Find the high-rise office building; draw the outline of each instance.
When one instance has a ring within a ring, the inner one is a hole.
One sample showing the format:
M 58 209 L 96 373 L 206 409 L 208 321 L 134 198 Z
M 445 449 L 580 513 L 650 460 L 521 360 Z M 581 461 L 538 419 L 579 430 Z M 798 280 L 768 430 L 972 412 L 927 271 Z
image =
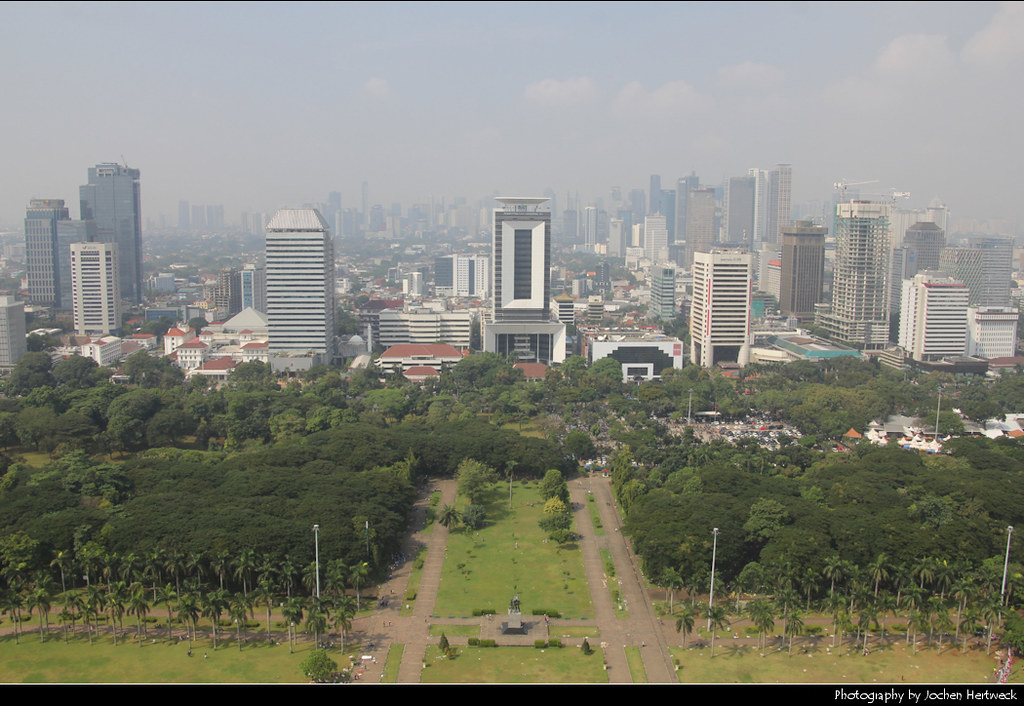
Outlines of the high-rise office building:
M 180 199 L 178 207 L 178 228 L 182 230 L 187 230 L 191 228 L 190 209 L 190 205 L 188 201 Z M 243 222 L 243 229 L 245 228 L 245 224 Z
M 585 248 L 590 251 L 593 251 L 598 241 L 598 209 L 594 206 L 586 206 L 583 212 L 583 239 Z
M 502 205 L 493 212 L 492 279 L 492 308 L 489 321 L 485 321 L 483 328 L 484 349 L 517 360 L 521 362 L 540 362 L 546 364 L 561 362 L 565 356 L 565 325 L 550 319 L 551 213 L 541 207 L 548 199 L 542 198 L 497 198 Z
M 781 229 L 791 224 L 792 196 L 792 167 L 788 164 L 778 164 L 768 175 L 768 192 L 764 242 L 777 243 L 781 236 Z
M 307 355 L 324 364 L 332 362 L 334 356 L 335 316 L 333 241 L 328 225 L 316 209 L 281 209 L 273 216 L 266 226 L 266 276 L 269 349 L 271 355 Z
M 691 268 L 694 257 L 696 252 L 709 252 L 716 242 L 715 216 L 716 198 L 714 189 L 708 188 L 700 188 L 691 191 L 687 205 L 686 248 L 686 268 Z
M 32 199 L 26 212 L 25 225 L 26 271 L 28 300 L 32 303 L 60 308 L 61 283 L 59 277 L 58 222 L 70 219 L 64 200 L 56 199 Z
M 968 331 L 968 355 L 986 358 L 1011 357 L 1015 355 L 1019 312 L 1011 307 L 969 307 L 967 311 Z
M 986 274 L 983 268 L 983 254 L 981 250 L 976 248 L 949 247 L 941 249 L 939 270 L 944 274 L 954 279 L 965 283 L 970 293 L 969 302 L 970 306 L 979 306 L 982 296 L 984 281 Z
M 755 200 L 757 181 L 755 176 L 745 176 L 743 177 L 732 177 L 727 180 L 723 200 L 723 232 L 724 242 L 732 245 L 753 248 L 755 228 Z
M 69 310 L 72 306 L 71 254 L 70 247 L 72 243 L 94 242 L 96 238 L 96 225 L 94 221 L 70 220 L 62 220 L 57 222 L 57 279 L 60 289 L 57 305 L 62 309 Z
M 650 274 L 650 301 L 649 312 L 652 317 L 666 321 L 674 320 L 678 314 L 676 306 L 676 268 L 671 265 L 658 264 L 651 267 Z
M 70 244 L 73 324 L 78 335 L 115 334 L 121 330 L 121 302 L 118 247 L 116 243 L 104 242 L 81 242 Z
M 934 271 L 939 269 L 941 251 L 946 245 L 946 238 L 944 229 L 932 222 L 918 222 L 908 228 L 905 233 L 902 245 L 914 254 L 912 260 L 915 268 L 911 275 L 924 271 Z
M 969 294 L 966 284 L 932 271 L 915 274 L 913 279 L 903 281 L 899 335 L 899 345 L 915 360 L 924 362 L 940 360 L 947 357 L 964 355 L 967 349 L 968 328 L 967 323 L 967 309 Z
M 266 313 L 266 284 L 265 269 L 252 264 L 245 264 L 239 273 L 241 302 L 241 309 L 251 308 L 262 313 Z
M 1012 286 L 1013 264 L 1013 238 L 998 236 L 978 236 L 970 239 L 970 246 L 982 252 L 982 267 L 984 274 L 980 295 L 974 304 L 985 307 L 1004 307 L 1009 305 Z
M 657 260 L 668 259 L 668 238 L 667 221 L 665 217 L 659 214 L 644 217 L 644 245 L 645 257 L 651 260 Z
M 690 196 L 690 192 L 699 187 L 699 178 L 694 174 L 679 178 L 675 192 L 676 203 L 675 204 L 675 219 L 676 223 L 674 235 L 674 243 L 684 243 L 687 239 L 687 212 Z
M 107 163 L 88 168 L 89 183 L 80 187 L 81 219 L 96 221 L 96 242 L 117 243 L 117 259 L 119 263 L 120 294 L 127 300 L 134 303 L 141 303 L 143 294 L 142 277 L 142 254 L 140 173 L 138 169 L 133 169 L 116 164 Z
M 11 370 L 27 351 L 25 310 L 23 303 L 10 296 L 0 296 L 0 370 Z
M 834 338 L 849 345 L 866 349 L 886 348 L 889 336 L 889 320 L 887 282 L 887 270 L 889 262 L 889 204 L 853 200 L 847 203 L 837 204 L 834 222 L 835 254 L 831 308 L 817 307 L 815 324 L 825 329 Z
M 726 249 L 695 253 L 693 263 L 693 291 L 690 319 L 691 348 L 690 353 L 691 362 L 707 368 L 723 362 L 732 362 L 747 366 L 750 354 L 750 320 L 753 260 L 751 253 L 741 250 Z
M 813 321 L 815 305 L 822 301 L 825 252 L 825 237 L 828 232 L 827 228 L 816 226 L 809 222 L 799 222 L 793 225 L 783 228 L 781 241 L 782 249 L 779 307 L 783 314 L 794 316 L 803 321 Z

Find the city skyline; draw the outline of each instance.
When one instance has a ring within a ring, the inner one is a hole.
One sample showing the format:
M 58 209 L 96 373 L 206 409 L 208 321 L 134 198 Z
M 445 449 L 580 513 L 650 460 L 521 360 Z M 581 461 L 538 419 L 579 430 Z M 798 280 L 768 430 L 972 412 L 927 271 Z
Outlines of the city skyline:
M 1013 185 L 1020 137 L 1013 124 L 1023 99 L 1008 88 L 1024 62 L 1024 6 L 1017 4 L 603 4 L 593 18 L 566 4 L 424 4 L 258 5 L 243 12 L 224 4 L 13 4 L 0 9 L 0 48 L 9 67 L 31 58 L 32 71 L 6 72 L 0 85 L 10 109 L 0 121 L 5 156 L 18 166 L 0 180 L 0 226 L 16 231 L 31 198 L 65 199 L 73 207 L 83 165 L 116 161 L 143 172 L 143 218 L 176 220 L 179 200 L 224 205 L 229 224 L 242 212 L 301 206 L 339 190 L 344 208 L 361 208 L 365 181 L 371 203 L 413 203 L 461 195 L 474 200 L 501 193 L 578 193 L 606 200 L 611 189 L 646 188 L 653 173 L 669 188 L 693 170 L 708 185 L 779 163 L 793 164 L 792 203 L 831 199 L 835 181 L 876 181 L 863 194 L 909 191 L 908 208 L 921 208 L 940 197 L 958 218 L 1004 220 L 1013 231 L 1023 219 Z M 38 100 L 38 80 L 50 76 L 46 100 Z

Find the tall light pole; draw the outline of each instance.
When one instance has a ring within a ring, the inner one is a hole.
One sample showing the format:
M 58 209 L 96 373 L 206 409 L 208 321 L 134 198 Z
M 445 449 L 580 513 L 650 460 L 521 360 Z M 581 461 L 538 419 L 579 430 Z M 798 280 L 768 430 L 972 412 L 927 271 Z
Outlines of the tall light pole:
M 320 579 L 319 556 L 318 534 L 319 530 L 319 525 L 314 523 L 313 529 L 315 540 L 315 553 L 316 575 L 316 595 L 318 600 L 320 597 Z
M 713 539 L 713 555 L 709 596 L 708 620 L 707 629 L 711 630 L 711 609 L 713 605 L 714 579 L 715 573 L 717 546 L 717 538 L 720 530 L 716 527 L 713 530 L 714 541 Z
M 1004 570 L 1001 591 L 1001 601 L 1000 606 L 1005 605 L 1005 594 L 1009 556 L 1011 539 L 1014 528 L 1013 526 L 1007 526 L 1007 542 L 1004 565 Z
M 692 400 L 693 390 L 690 388 L 689 393 L 688 409 L 687 418 L 687 424 L 692 426 Z
M 939 437 L 939 420 L 941 408 L 941 396 L 942 390 L 941 385 L 938 389 L 938 399 L 936 415 L 935 431 L 935 435 L 934 439 L 937 444 Z

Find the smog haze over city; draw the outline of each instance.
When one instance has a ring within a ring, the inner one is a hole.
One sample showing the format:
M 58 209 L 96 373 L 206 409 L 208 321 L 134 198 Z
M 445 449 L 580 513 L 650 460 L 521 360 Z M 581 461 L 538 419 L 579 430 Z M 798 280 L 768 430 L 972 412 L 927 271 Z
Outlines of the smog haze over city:
M 693 171 L 707 184 L 778 163 L 793 164 L 793 204 L 830 200 L 836 180 L 873 181 L 864 196 L 910 191 L 905 207 L 920 208 L 939 197 L 957 218 L 1003 222 L 1003 232 L 1016 234 L 1023 213 L 1017 180 L 1021 150 L 1019 77 L 1024 66 L 1024 5 L 1016 3 L 254 3 L 5 3 L 0 11 L 3 113 L 0 124 L 6 168 L 0 178 L 0 227 L 18 231 L 30 198 L 66 198 L 76 218 L 78 191 L 89 165 L 116 160 L 142 170 L 143 218 L 174 220 L 179 199 L 224 204 L 229 223 L 239 214 L 322 200 L 329 191 L 341 191 L 345 207 L 356 205 L 365 180 L 373 203 L 409 203 L 461 195 L 475 201 L 497 193 L 535 195 L 548 188 L 590 199 L 607 198 L 611 188 L 645 188 L 650 174 L 663 174 L 668 183 Z

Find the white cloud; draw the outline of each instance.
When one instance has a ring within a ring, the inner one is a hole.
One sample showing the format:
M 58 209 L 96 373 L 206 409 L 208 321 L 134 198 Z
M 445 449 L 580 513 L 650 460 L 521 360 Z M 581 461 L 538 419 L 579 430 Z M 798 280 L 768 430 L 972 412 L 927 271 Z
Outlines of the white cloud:
M 363 84 L 363 90 L 372 97 L 379 99 L 385 99 L 390 97 L 391 93 L 391 88 L 389 82 L 385 79 L 377 77 L 372 77 Z
M 896 38 L 883 49 L 874 63 L 874 70 L 878 75 L 898 81 L 904 80 L 917 81 L 942 77 L 953 67 L 955 58 L 947 44 L 947 38 L 943 35 L 906 34 Z
M 969 63 L 989 68 L 998 68 L 1015 61 L 1024 55 L 1024 3 L 1016 2 L 1005 2 L 1001 7 L 988 26 L 973 36 L 965 45 L 962 52 L 963 60 Z
M 585 77 L 579 77 L 560 81 L 553 79 L 545 79 L 527 86 L 524 93 L 526 99 L 532 102 L 553 107 L 565 107 L 583 104 L 591 101 L 596 98 L 597 92 L 596 86 L 592 79 Z
M 701 94 L 683 80 L 668 82 L 651 91 L 647 90 L 641 83 L 635 81 L 628 84 L 616 96 L 613 107 L 616 114 L 620 116 L 659 118 L 676 117 L 702 111 L 711 105 L 711 99 Z
M 723 84 L 750 87 L 771 88 L 784 81 L 784 72 L 777 66 L 747 61 L 736 65 L 723 67 L 718 70 L 718 78 Z

